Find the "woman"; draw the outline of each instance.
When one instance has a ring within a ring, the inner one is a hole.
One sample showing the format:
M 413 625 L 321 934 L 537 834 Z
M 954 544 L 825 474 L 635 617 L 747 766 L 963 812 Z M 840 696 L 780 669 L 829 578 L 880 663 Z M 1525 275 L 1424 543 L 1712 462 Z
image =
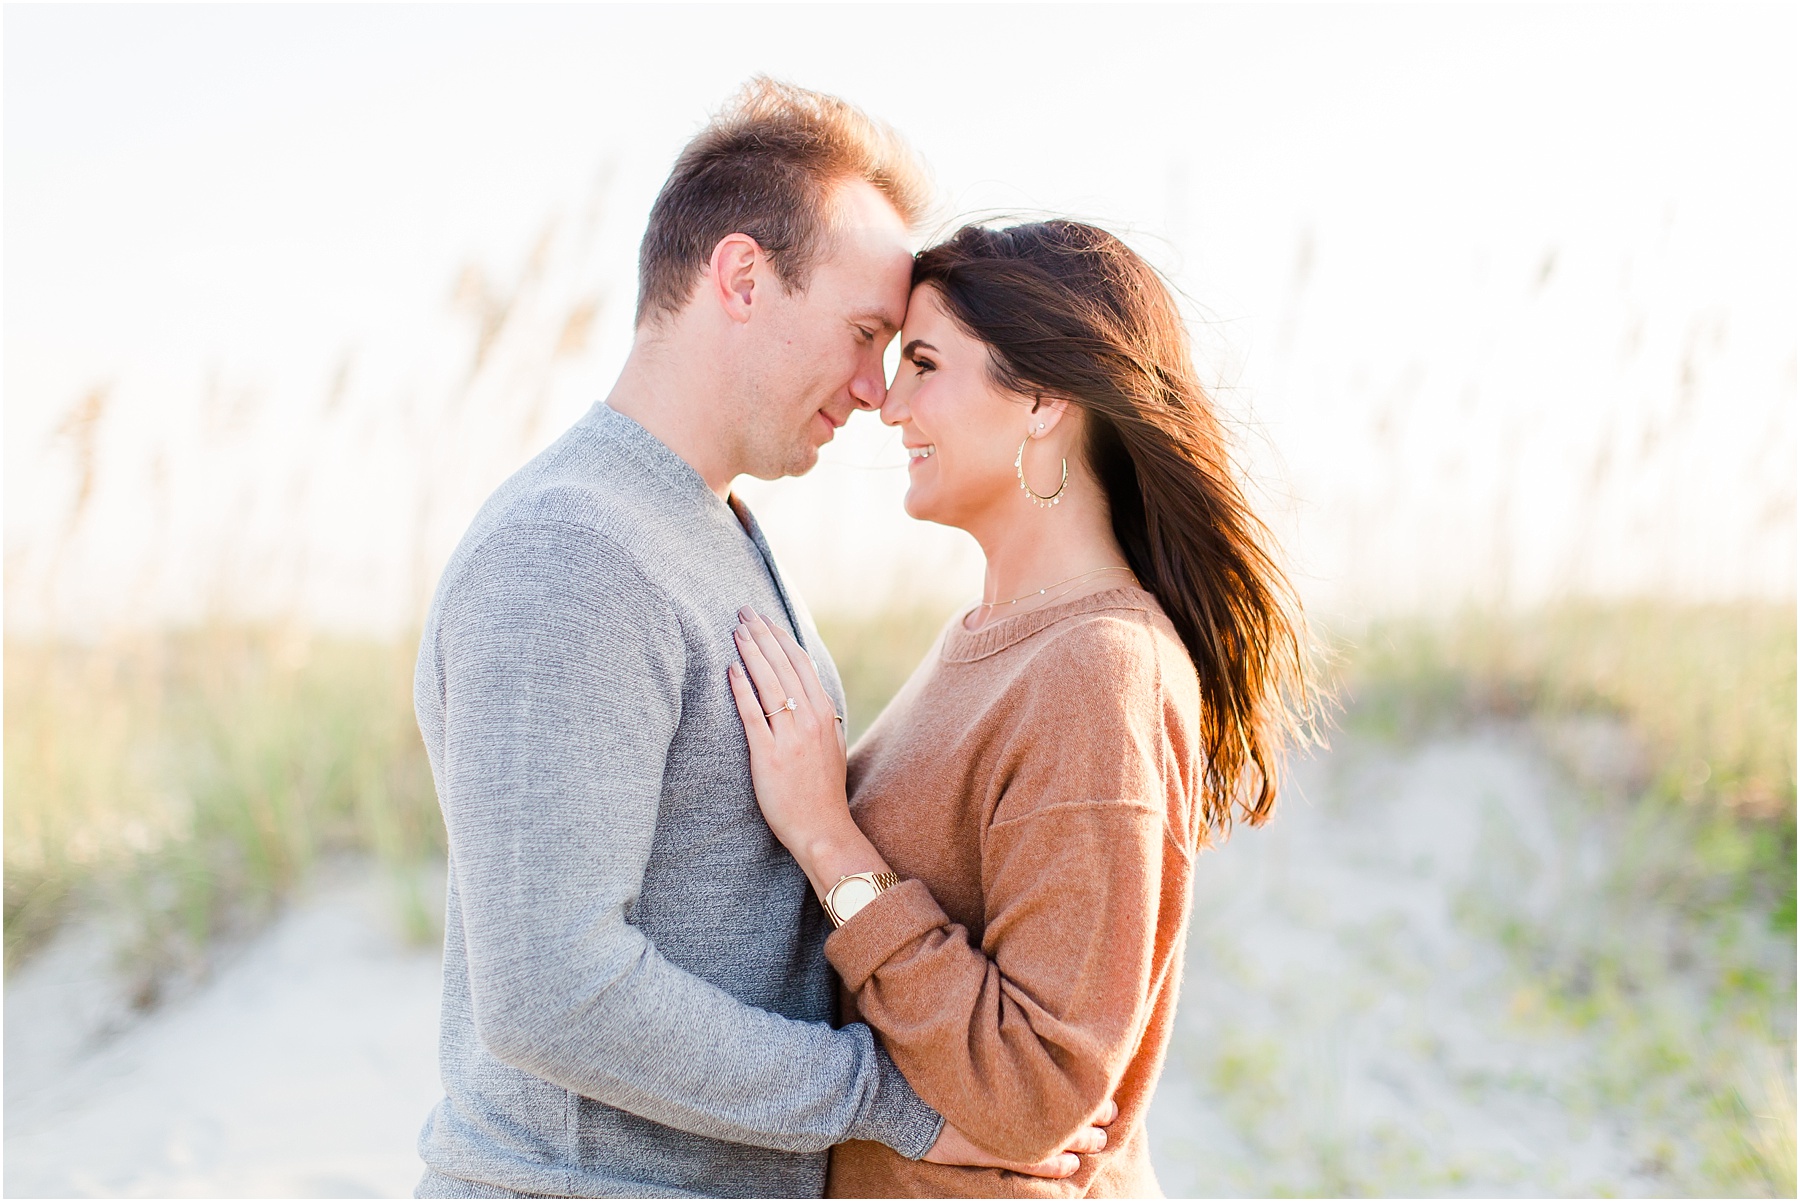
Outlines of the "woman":
M 1118 1109 L 1104 1142 L 1062 1180 L 906 1160 L 878 1144 L 850 1143 L 833 1150 L 828 1192 L 836 1196 L 1123 1196 L 1156 1194 L 1143 1125 L 1174 1017 L 1195 853 L 1239 816 L 1260 825 L 1276 799 L 1275 758 L 1306 697 L 1298 612 L 1235 479 L 1170 291 L 1120 240 L 1088 225 L 1056 220 L 998 230 L 970 226 L 917 259 L 899 369 L 880 414 L 901 432 L 910 457 L 907 513 L 969 531 L 986 554 L 985 600 L 950 623 L 930 654 L 849 757 L 847 781 L 836 719 L 803 650 L 753 613 L 739 626 L 732 685 L 747 732 L 759 804 L 839 925 L 825 948 L 844 985 L 844 1019 L 869 1022 L 919 1094 L 997 1162 L 1039 1162 Z

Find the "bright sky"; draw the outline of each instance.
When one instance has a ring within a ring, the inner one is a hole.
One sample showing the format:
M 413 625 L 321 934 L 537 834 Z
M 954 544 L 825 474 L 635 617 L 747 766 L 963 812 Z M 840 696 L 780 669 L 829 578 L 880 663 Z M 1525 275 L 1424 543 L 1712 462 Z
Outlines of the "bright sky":
M 759 70 L 847 97 L 900 128 L 934 166 L 949 217 L 996 210 L 1069 213 L 1109 224 L 1166 270 L 1193 304 L 1202 369 L 1234 420 L 1307 596 L 1327 612 L 1365 612 L 1480 599 L 1524 603 L 1564 591 L 1792 596 L 1795 570 L 1796 26 L 1792 8 L 753 6 L 722 7 L 28 7 L 5 12 L 5 333 L 7 621 L 85 629 L 226 610 L 291 612 L 331 625 L 389 629 L 407 623 L 472 509 L 500 478 L 607 391 L 629 336 L 635 244 L 650 202 L 679 146 L 743 79 Z M 965 536 L 906 520 L 898 440 L 862 415 L 806 480 L 743 487 L 816 610 L 974 597 L 980 564 Z M 520 298 L 482 372 L 468 381 L 479 296 Z M 83 436 L 55 433 L 75 404 L 98 388 L 89 501 L 77 511 Z M 586 338 L 560 338 L 571 309 L 600 303 Z

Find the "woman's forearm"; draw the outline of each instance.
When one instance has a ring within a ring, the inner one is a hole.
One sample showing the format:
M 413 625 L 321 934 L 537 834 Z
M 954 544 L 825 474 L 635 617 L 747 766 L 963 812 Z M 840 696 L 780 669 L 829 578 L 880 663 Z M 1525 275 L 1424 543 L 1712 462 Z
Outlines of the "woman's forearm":
M 949 916 L 923 882 L 907 881 L 883 898 L 882 910 L 849 922 L 826 943 L 827 957 L 855 998 L 859 1017 L 881 1034 L 884 1045 L 920 1096 L 985 1149 L 1009 1159 L 1029 1161 L 1058 1148 L 1105 1104 L 1137 1049 L 1156 965 L 1158 930 L 1175 921 L 1185 900 L 1185 887 L 1163 894 L 1165 828 L 1161 815 L 1137 802 L 1097 802 L 1064 807 L 989 827 L 984 870 L 983 929 L 976 934 Z

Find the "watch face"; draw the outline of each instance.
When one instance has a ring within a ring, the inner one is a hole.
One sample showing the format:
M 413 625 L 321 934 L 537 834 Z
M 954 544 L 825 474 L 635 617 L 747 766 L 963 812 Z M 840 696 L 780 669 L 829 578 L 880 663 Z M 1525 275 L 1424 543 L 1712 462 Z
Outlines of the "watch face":
M 879 894 L 873 883 L 862 877 L 851 877 L 842 881 L 831 893 L 831 907 L 841 922 L 846 921 L 863 908 Z

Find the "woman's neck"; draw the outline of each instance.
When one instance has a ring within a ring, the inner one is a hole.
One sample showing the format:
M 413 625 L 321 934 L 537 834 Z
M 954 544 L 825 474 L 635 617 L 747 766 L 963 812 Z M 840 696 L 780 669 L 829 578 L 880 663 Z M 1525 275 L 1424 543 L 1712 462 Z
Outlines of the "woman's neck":
M 1047 510 L 1029 505 L 1022 496 L 1017 507 L 976 535 L 987 559 L 982 602 L 965 619 L 965 627 L 974 630 L 996 620 L 1135 582 L 1112 531 L 1108 514 L 1097 498 L 1085 500 L 1070 496 L 1064 503 Z

